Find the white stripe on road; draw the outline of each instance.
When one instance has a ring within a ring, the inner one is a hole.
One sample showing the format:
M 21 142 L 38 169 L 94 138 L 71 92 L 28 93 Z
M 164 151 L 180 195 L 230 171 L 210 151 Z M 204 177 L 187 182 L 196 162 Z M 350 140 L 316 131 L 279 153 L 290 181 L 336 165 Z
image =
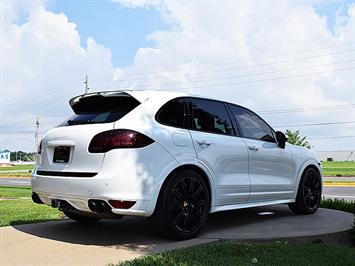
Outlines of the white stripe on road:
M 355 200 L 355 196 L 340 195 L 322 195 L 325 197 L 329 197 L 344 198 L 354 198 Z
M 9 183 L 20 184 L 28 184 L 31 182 L 25 181 L 9 181 Z

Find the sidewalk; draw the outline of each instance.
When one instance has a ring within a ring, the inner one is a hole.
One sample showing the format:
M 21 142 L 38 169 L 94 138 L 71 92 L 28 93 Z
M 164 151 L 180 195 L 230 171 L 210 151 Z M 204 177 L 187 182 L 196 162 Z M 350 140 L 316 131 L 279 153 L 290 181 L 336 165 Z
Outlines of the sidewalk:
M 190 246 L 222 239 L 233 239 L 241 241 L 248 241 L 291 238 L 315 237 L 321 239 L 330 234 L 334 236 L 351 229 L 353 221 L 353 214 L 327 209 L 319 209 L 314 215 L 295 215 L 284 205 L 277 205 L 211 214 L 200 235 L 195 239 L 184 241 L 169 241 L 158 236 L 152 224 L 144 218 L 126 217 L 121 220 L 104 220 L 99 223 L 91 225 L 84 225 L 68 220 L 23 225 L 9 226 L 0 228 L 1 239 L 0 244 L 0 257 L 1 265 L 47 265 L 51 264 L 62 265 L 104 265 L 138 257 L 145 254 Z

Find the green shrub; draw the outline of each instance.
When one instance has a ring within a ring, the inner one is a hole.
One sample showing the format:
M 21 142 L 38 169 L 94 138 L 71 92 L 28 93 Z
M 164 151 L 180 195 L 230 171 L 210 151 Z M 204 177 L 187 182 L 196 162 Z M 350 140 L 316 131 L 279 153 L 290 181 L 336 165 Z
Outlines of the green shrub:
M 334 209 L 343 211 L 355 214 L 355 201 L 347 201 L 343 199 L 339 199 L 335 198 L 336 199 L 322 199 L 321 204 L 320 202 L 320 207 L 325 208 Z

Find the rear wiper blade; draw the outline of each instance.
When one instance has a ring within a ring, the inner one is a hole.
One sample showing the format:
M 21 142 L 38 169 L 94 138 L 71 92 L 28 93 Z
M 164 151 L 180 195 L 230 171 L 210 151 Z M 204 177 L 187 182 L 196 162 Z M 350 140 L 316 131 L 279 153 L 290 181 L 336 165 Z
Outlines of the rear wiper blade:
M 83 120 L 77 121 L 73 120 L 69 120 L 66 122 L 70 125 L 72 125 L 85 124 L 92 123 L 92 121 L 90 120 Z

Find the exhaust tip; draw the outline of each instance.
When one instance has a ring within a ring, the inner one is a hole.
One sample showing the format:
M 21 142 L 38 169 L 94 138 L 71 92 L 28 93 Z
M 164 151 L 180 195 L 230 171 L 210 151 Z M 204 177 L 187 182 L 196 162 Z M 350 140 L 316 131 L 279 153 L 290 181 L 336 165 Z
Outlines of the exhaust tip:
M 88 202 L 88 206 L 91 211 L 98 213 L 111 213 L 111 208 L 108 204 L 108 203 L 102 200 L 98 200 L 90 199 Z

